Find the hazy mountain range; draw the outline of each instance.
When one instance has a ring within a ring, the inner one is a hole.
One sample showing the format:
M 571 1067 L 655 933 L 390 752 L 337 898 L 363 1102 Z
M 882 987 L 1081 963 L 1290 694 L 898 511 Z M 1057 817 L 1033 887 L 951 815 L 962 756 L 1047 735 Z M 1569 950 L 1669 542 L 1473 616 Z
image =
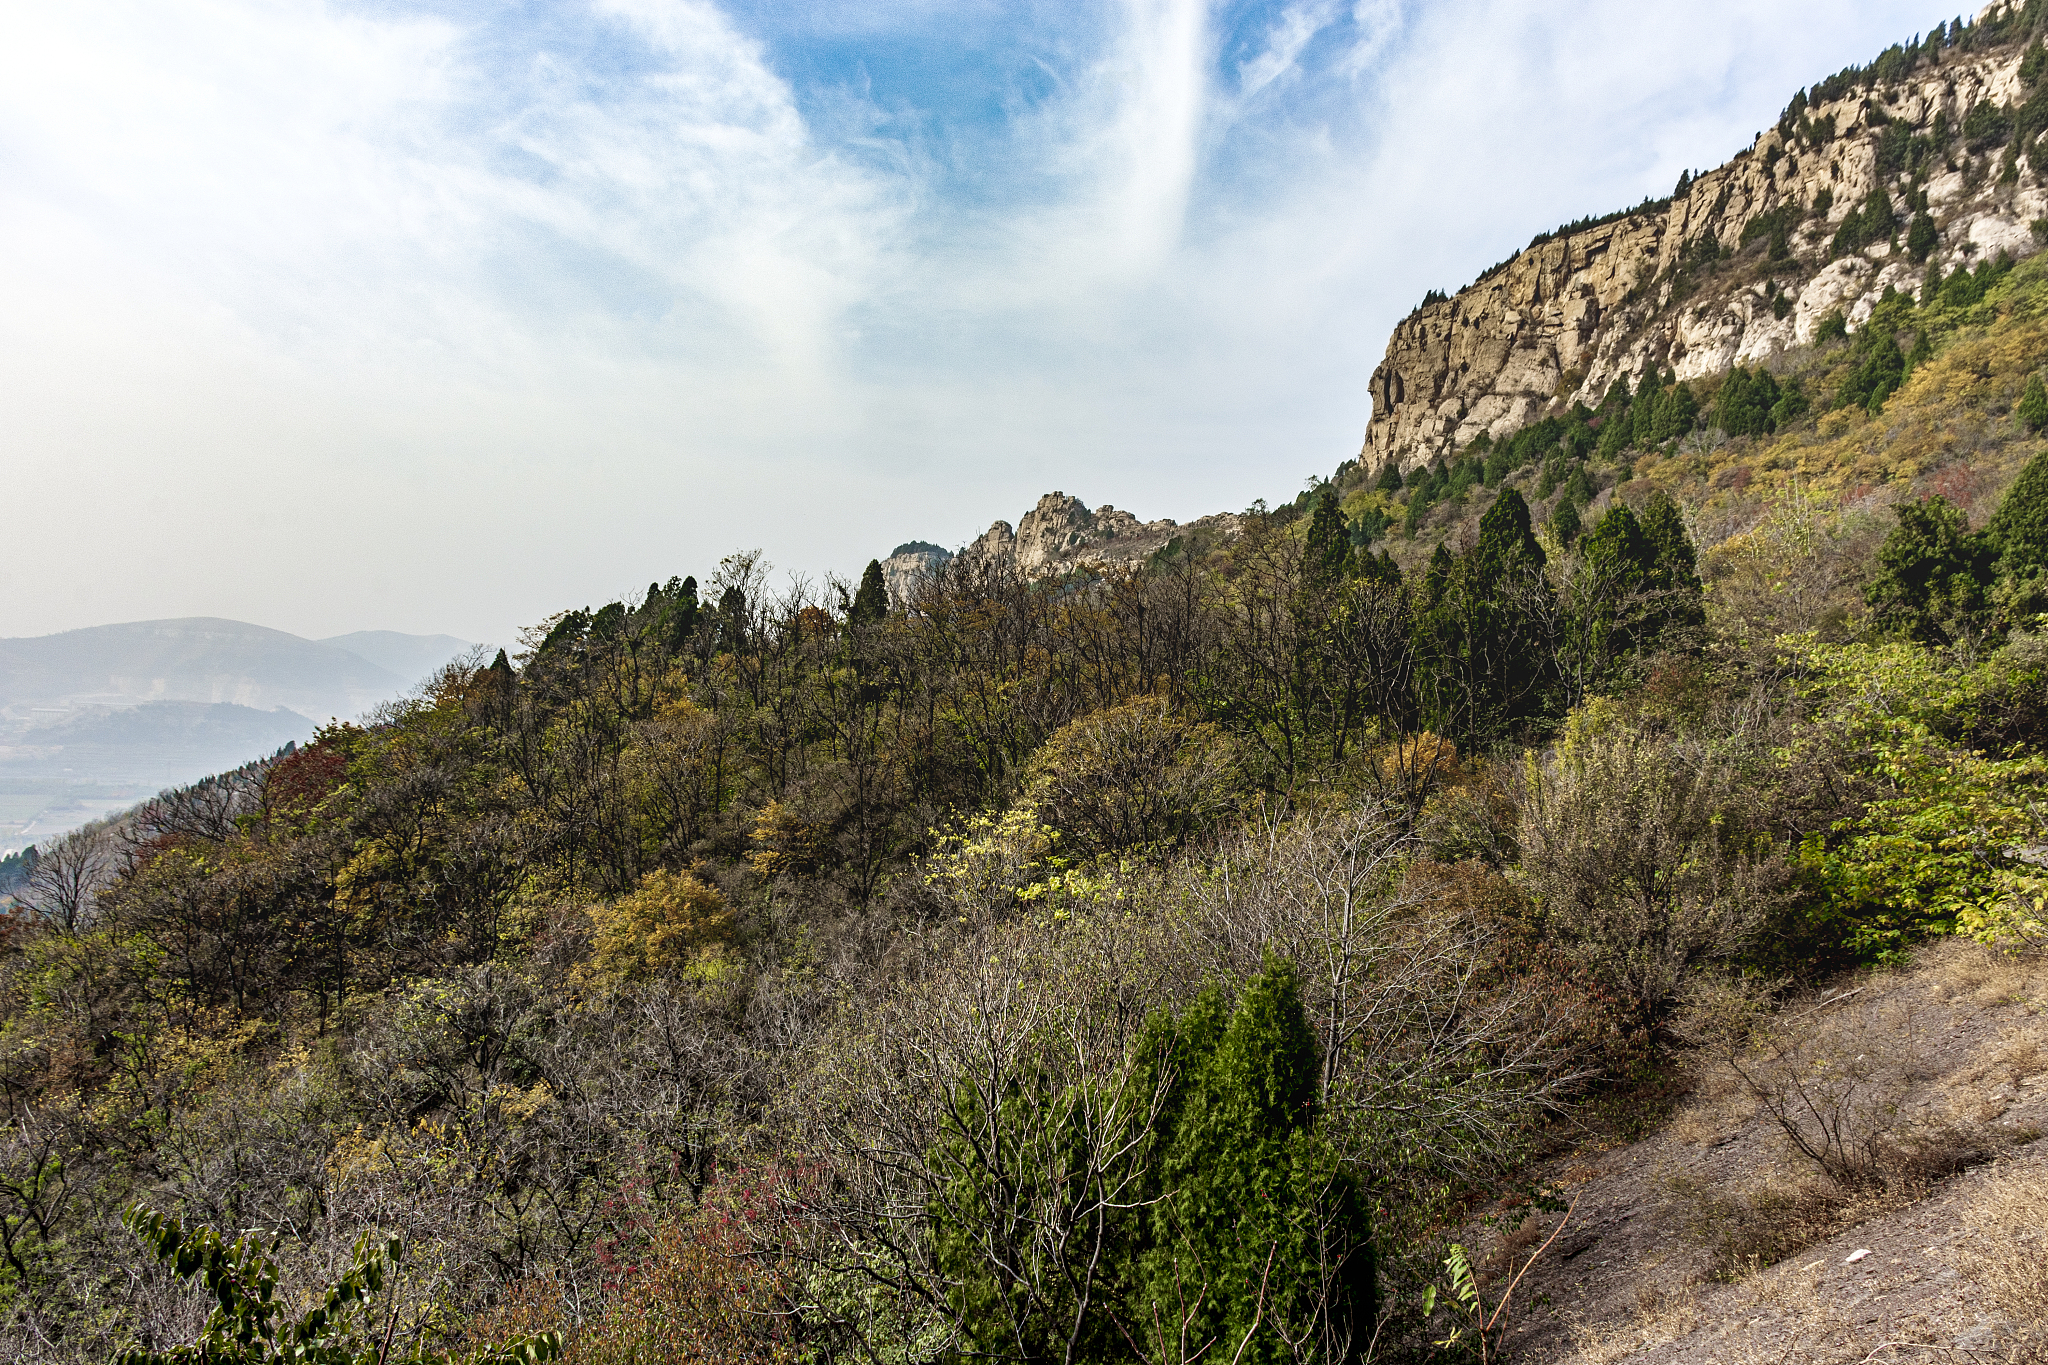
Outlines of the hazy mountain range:
M 0 848 L 34 842 L 162 789 L 229 768 L 311 736 L 318 724 L 358 715 L 409 690 L 432 671 L 472 647 L 456 637 L 367 630 L 320 640 L 219 618 L 185 618 L 101 626 L 41 637 L 0 638 Z

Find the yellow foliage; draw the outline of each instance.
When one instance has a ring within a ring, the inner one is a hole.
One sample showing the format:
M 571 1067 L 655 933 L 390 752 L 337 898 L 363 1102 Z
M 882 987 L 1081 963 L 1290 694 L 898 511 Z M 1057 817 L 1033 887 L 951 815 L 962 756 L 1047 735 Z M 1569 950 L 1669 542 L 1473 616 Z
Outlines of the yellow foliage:
M 636 980 L 693 966 L 708 967 L 732 935 L 732 918 L 721 892 L 691 873 L 659 870 L 646 874 L 633 892 L 589 911 L 595 931 L 590 973 L 610 981 Z
M 1423 731 L 1375 751 L 1374 759 L 1382 780 L 1390 784 L 1414 784 L 1426 786 L 1436 782 L 1455 782 L 1462 774 L 1459 751 L 1453 742 L 1428 731 Z
M 759 814 L 752 838 L 758 849 L 750 855 L 750 862 L 765 879 L 784 874 L 799 874 L 813 869 L 818 863 L 822 840 L 819 830 L 800 819 L 796 812 L 780 801 L 770 800 Z

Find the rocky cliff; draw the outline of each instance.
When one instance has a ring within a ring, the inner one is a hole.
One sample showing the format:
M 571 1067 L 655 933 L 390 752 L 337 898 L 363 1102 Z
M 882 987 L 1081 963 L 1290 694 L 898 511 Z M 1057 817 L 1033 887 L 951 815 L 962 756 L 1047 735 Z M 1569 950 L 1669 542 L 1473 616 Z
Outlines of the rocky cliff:
M 1853 329 L 1888 288 L 1917 290 L 1931 265 L 1947 272 L 2004 251 L 2017 257 L 2039 249 L 2031 225 L 2048 213 L 2048 140 L 2030 154 L 2012 138 L 2013 115 L 2028 95 L 2018 43 L 1970 49 L 1936 42 L 1907 48 L 1846 84 L 1846 93 L 1807 105 L 1802 94 L 1779 124 L 1726 164 L 1682 185 L 1670 200 L 1542 238 L 1452 297 L 1429 300 L 1396 328 L 1370 384 L 1372 415 L 1360 459 L 1368 470 L 1426 465 L 1485 434 L 1501 438 L 1553 408 L 1597 403 L 1614 382 L 1659 366 L 1689 380 L 1772 359 L 1811 342 L 1822 320 L 1839 308 Z M 1882 191 L 1894 222 L 1871 243 L 1840 242 L 1844 225 L 1865 216 L 1872 191 Z M 1911 260 L 1905 242 L 1922 193 L 1939 242 L 1921 264 Z M 1995 5 L 1978 18 L 2000 18 Z

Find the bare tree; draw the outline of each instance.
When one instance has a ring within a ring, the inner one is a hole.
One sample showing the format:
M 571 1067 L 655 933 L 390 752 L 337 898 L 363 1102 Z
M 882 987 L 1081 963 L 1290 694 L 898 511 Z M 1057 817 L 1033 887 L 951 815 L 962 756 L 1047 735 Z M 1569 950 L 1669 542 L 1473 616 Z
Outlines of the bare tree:
M 1544 993 L 1538 983 L 1499 970 L 1508 930 L 1504 918 L 1417 869 L 1397 806 L 1368 806 L 1274 818 L 1220 855 L 1213 872 L 1190 870 L 1184 891 L 1215 966 L 1248 977 L 1268 953 L 1290 958 L 1301 971 L 1303 1002 L 1321 1043 L 1323 1100 L 1335 1141 L 1375 1179 L 1385 1179 L 1383 1145 L 1422 1142 L 1452 1168 L 1481 1169 L 1510 1151 L 1535 1115 L 1560 1105 L 1589 1073 L 1571 1004 Z
M 1652 735 L 1612 718 L 1581 720 L 1526 780 L 1521 827 L 1523 877 L 1538 900 L 1549 934 L 1623 991 L 1645 1024 L 1654 1022 L 1694 963 L 1729 956 L 1747 942 L 1770 904 L 1781 870 L 1770 852 L 1751 838 L 1737 794 L 1735 764 L 1704 741 Z
M 40 918 L 70 934 L 90 925 L 100 897 L 110 886 L 121 867 L 111 822 L 98 822 L 70 832 L 39 847 L 36 865 L 20 898 L 23 904 Z

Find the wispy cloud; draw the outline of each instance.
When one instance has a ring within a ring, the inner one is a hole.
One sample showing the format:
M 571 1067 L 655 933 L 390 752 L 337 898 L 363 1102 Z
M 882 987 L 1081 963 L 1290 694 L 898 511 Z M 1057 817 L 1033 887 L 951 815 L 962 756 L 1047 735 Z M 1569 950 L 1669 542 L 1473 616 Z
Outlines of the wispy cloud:
M 741 0 L 578 0 L 543 6 L 328 0 L 77 0 L 20 10 L 0 53 L 0 390 L 6 394 L 12 523 L 0 577 L 0 635 L 154 615 L 224 613 L 322 634 L 377 625 L 502 639 L 517 622 L 711 563 L 744 543 L 793 568 L 848 570 L 901 538 L 961 539 L 1052 486 L 1154 515 L 1190 516 L 1286 491 L 1354 451 L 1367 416 L 1364 383 L 1390 325 L 1427 287 L 1455 285 L 1541 227 L 1636 199 L 1734 151 L 1795 88 L 1912 30 L 1921 16 L 1901 3 L 1733 1 L 1712 13 L 1593 0 L 1569 11 L 1506 0 L 1404 6 L 1396 0 L 1071 0 L 789 11 Z
M 1247 95 L 1255 94 L 1278 79 L 1297 70 L 1297 62 L 1309 42 L 1329 25 L 1336 12 L 1335 0 L 1319 0 L 1315 3 L 1288 5 L 1267 32 L 1265 45 L 1258 55 L 1239 67 L 1240 89 Z

